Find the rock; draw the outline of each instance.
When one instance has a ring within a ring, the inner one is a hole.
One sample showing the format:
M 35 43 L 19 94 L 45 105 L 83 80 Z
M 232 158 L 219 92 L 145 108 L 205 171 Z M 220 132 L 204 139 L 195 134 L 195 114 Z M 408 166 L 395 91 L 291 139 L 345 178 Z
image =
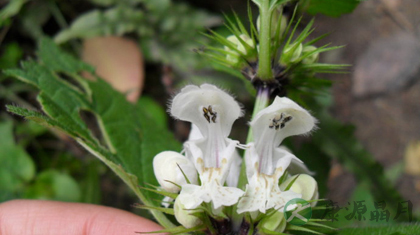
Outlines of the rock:
M 372 42 L 368 48 L 358 59 L 355 66 L 355 71 L 353 75 L 353 83 L 352 92 L 354 96 L 358 98 L 383 94 L 390 92 L 397 91 L 409 85 L 417 77 L 420 66 L 420 40 L 407 33 L 401 32 L 385 38 L 380 38 Z

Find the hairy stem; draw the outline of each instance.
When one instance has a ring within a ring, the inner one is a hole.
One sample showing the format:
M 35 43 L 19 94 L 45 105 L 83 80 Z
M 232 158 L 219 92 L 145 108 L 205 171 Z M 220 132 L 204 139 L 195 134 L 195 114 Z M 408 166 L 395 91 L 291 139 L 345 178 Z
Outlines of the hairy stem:
M 258 91 L 251 120 L 255 117 L 257 113 L 263 109 L 268 106 L 270 92 L 268 87 L 263 87 L 258 90 Z M 249 129 L 247 138 L 246 143 L 249 143 L 253 141 L 252 131 L 253 130 Z
M 273 75 L 271 67 L 270 45 L 271 31 L 271 22 L 272 12 L 269 6 L 269 0 L 261 0 L 260 11 L 260 24 L 259 39 L 259 43 L 260 49 L 259 47 L 258 62 L 258 68 L 257 75 L 260 79 L 265 80 L 272 79 Z

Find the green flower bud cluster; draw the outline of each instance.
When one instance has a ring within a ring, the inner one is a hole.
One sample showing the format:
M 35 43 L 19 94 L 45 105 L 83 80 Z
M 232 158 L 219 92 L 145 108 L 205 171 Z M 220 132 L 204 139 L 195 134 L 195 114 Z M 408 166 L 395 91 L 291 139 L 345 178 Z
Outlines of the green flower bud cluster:
M 231 45 L 229 46 L 225 45 L 224 48 L 226 56 L 226 61 L 233 67 L 238 68 L 242 68 L 245 66 L 245 62 L 251 63 L 257 60 L 257 55 L 259 51 L 259 45 L 255 45 L 254 40 L 247 35 L 243 34 L 238 35 L 236 34 L 234 35 L 229 35 L 226 39 Z M 271 34 L 271 38 L 275 38 L 277 34 L 280 39 L 285 32 L 287 27 L 287 17 L 283 16 L 279 10 L 275 10 L 273 14 L 271 21 L 272 21 Z M 260 17 L 258 17 L 256 25 L 259 32 L 260 24 Z M 279 32 L 276 31 L 279 30 Z
M 315 46 L 311 45 L 305 45 L 305 46 L 301 43 L 294 43 L 285 47 L 282 52 L 280 59 L 280 64 L 285 65 L 283 66 L 288 66 L 299 63 L 307 64 L 311 64 L 317 62 L 319 57 L 319 53 L 315 51 L 318 49 Z
M 235 49 L 229 48 L 231 47 L 225 46 L 224 48 L 227 53 L 226 54 L 226 60 L 234 67 L 240 67 L 243 61 L 241 58 L 246 59 L 252 59 L 254 56 L 256 60 L 255 46 L 254 41 L 246 35 L 242 34 L 241 33 L 240 38 L 240 39 L 235 35 L 231 35 L 226 38 L 232 45 Z

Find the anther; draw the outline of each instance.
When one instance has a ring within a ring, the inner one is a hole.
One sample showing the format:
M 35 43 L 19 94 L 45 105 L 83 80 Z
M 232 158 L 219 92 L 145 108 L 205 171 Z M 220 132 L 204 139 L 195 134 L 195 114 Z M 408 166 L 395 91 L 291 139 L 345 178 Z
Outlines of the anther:
M 203 109 L 202 109 L 204 114 L 203 115 L 208 122 L 211 123 L 211 120 L 214 124 L 215 122 L 216 124 L 217 112 L 213 112 L 212 107 L 210 104 L 208 107 L 209 108 L 203 107 Z

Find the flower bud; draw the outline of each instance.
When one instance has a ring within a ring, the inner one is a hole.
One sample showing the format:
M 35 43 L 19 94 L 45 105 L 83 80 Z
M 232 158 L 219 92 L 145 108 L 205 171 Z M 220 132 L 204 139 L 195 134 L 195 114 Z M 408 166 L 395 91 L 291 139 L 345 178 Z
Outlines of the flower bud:
M 196 226 L 202 223 L 202 221 L 197 217 L 193 215 L 191 215 L 192 211 L 190 210 L 185 209 L 184 205 L 180 202 L 179 197 L 175 200 L 174 208 L 174 212 L 176 220 L 183 226 L 186 228 L 191 228 Z
M 236 35 L 232 35 L 226 38 L 229 41 L 234 44 L 236 48 L 242 55 L 239 54 L 236 50 L 232 50 L 232 49 L 226 46 L 223 48 L 227 51 L 232 53 L 234 54 L 227 54 L 226 59 L 233 64 L 236 65 L 239 63 L 241 55 L 246 57 L 251 54 L 249 47 L 254 48 L 255 46 L 253 40 L 247 36 L 241 33 L 240 38 L 248 45 L 245 45 L 238 39 Z
M 281 63 L 287 65 L 291 63 L 297 62 L 301 56 L 303 48 L 302 44 L 301 43 L 297 44 L 295 43 L 290 45 L 289 45 L 286 47 L 285 47 L 281 56 L 280 61 Z
M 279 211 L 275 211 L 271 216 L 263 218 L 259 224 L 259 227 L 262 229 L 279 233 L 284 231 L 286 226 L 286 220 L 283 213 Z
M 298 176 L 294 176 L 289 178 L 284 182 L 283 182 L 280 187 L 283 191 L 296 177 L 298 177 L 293 184 L 290 189 L 292 191 L 298 193 L 302 195 L 302 199 L 309 201 L 310 200 L 314 200 L 318 199 L 319 194 L 318 193 L 318 188 L 317 183 L 314 178 L 309 175 L 305 174 L 301 174 Z M 317 202 L 313 202 L 310 206 L 314 206 Z
M 153 166 L 155 175 L 159 183 L 163 189 L 169 192 L 176 193 L 182 190 L 176 185 L 182 185 L 187 183 L 185 176 L 187 177 L 190 182 L 196 184 L 197 182 L 197 173 L 195 168 L 193 164 L 184 156 L 176 152 L 172 151 L 164 151 L 155 156 L 153 162 Z
M 280 24 L 280 29 L 279 36 L 281 37 L 285 31 L 287 27 L 287 17 L 283 15 L 281 15 L 280 11 L 274 11 L 273 14 L 273 16 L 271 20 L 271 39 L 272 37 L 273 39 L 276 34 L 277 26 L 278 28 L 277 24 Z M 260 16 L 258 16 L 256 23 L 256 25 L 259 32 L 260 29 Z
M 319 56 L 319 54 L 317 51 L 316 53 L 312 53 L 312 52 L 318 49 L 314 46 L 310 45 L 308 46 L 304 46 L 302 52 L 302 53 L 304 56 L 310 53 L 312 54 L 308 56 L 302 60 L 302 63 L 306 64 L 310 64 L 314 63 L 318 60 Z

